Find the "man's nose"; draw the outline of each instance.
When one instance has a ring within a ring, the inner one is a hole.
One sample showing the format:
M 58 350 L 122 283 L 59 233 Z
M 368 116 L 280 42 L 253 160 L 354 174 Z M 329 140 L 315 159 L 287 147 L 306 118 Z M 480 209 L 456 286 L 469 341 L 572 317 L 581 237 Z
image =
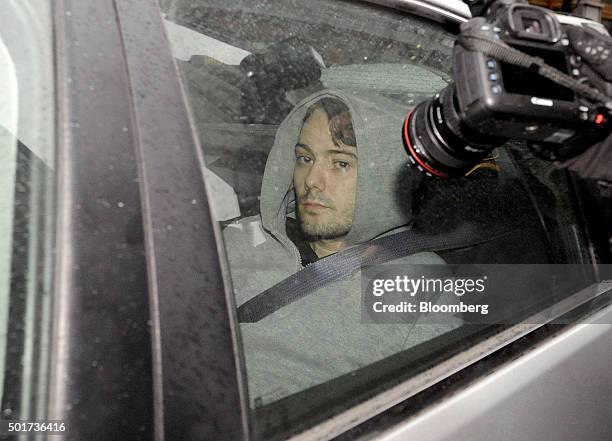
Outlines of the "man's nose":
M 308 190 L 315 189 L 321 191 L 325 190 L 327 174 L 328 171 L 324 165 L 320 163 L 315 163 L 310 169 L 306 177 L 305 183 Z

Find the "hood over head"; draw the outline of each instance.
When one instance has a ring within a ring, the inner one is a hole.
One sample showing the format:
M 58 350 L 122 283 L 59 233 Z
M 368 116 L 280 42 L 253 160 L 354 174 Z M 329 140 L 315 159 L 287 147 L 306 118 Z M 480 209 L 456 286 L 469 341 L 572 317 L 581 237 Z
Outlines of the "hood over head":
M 348 246 L 364 242 L 396 228 L 409 224 L 412 219 L 412 195 L 418 178 L 413 168 L 409 164 L 402 140 L 402 127 L 408 108 L 395 101 L 377 94 L 330 89 L 326 89 L 309 96 L 297 105 L 280 125 L 272 148 L 267 161 L 261 190 L 260 207 L 263 228 L 278 238 L 286 236 L 286 217 L 295 211 L 295 196 L 293 186 L 293 173 L 295 161 L 294 150 L 308 109 L 316 102 L 326 97 L 337 98 L 349 108 L 356 139 L 358 161 L 356 202 L 352 226 L 345 240 Z

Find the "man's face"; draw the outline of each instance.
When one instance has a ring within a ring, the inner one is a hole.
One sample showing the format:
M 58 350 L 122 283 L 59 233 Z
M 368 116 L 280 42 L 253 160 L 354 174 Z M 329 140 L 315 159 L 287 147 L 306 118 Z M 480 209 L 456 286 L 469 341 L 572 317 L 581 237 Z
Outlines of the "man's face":
M 347 235 L 352 226 L 357 186 L 357 147 L 334 143 L 328 127 L 329 122 L 326 113 L 320 109 L 316 109 L 304 123 L 295 150 L 296 161 L 293 178 L 298 210 L 298 218 L 303 232 L 314 239 L 334 239 Z

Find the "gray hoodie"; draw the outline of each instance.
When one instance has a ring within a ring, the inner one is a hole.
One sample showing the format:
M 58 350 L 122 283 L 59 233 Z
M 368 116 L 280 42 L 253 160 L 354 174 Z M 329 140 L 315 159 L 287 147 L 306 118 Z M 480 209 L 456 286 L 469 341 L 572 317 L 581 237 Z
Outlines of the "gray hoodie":
M 379 95 L 328 89 L 310 96 L 297 105 L 280 126 L 267 162 L 262 185 L 260 204 L 261 215 L 241 220 L 226 227 L 224 236 L 230 272 L 238 306 L 301 269 L 299 252 L 286 233 L 286 218 L 293 215 L 295 202 L 292 182 L 295 159 L 294 149 L 307 109 L 318 100 L 327 96 L 339 98 L 349 107 L 357 143 L 358 165 L 358 184 L 353 225 L 345 240 L 349 246 L 366 242 L 377 237 L 409 226 L 412 218 L 411 199 L 414 181 L 401 138 L 401 129 L 406 110 L 402 105 Z M 256 323 L 242 324 L 240 328 L 243 343 L 251 401 L 265 404 L 337 377 L 377 361 L 456 327 L 459 321 L 442 325 L 426 324 L 362 324 L 360 274 L 354 274 L 349 279 L 331 284 L 277 311 Z M 409 275 L 411 264 L 439 264 L 443 268 L 444 261 L 434 253 L 420 253 L 399 259 Z M 420 276 L 416 266 L 414 277 Z

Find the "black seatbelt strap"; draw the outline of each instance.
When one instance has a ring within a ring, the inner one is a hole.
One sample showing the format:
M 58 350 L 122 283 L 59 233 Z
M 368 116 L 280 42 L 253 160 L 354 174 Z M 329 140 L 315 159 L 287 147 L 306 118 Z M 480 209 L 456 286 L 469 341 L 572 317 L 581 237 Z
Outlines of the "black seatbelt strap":
M 347 278 L 362 268 L 387 262 L 419 252 L 448 250 L 467 247 L 496 240 L 511 233 L 513 231 L 492 231 L 488 229 L 481 229 L 471 225 L 466 225 L 450 233 L 432 236 L 412 229 L 381 237 L 361 245 L 352 247 L 309 265 L 298 272 L 242 304 L 237 311 L 239 323 L 253 323 L 329 284 L 329 283 Z

